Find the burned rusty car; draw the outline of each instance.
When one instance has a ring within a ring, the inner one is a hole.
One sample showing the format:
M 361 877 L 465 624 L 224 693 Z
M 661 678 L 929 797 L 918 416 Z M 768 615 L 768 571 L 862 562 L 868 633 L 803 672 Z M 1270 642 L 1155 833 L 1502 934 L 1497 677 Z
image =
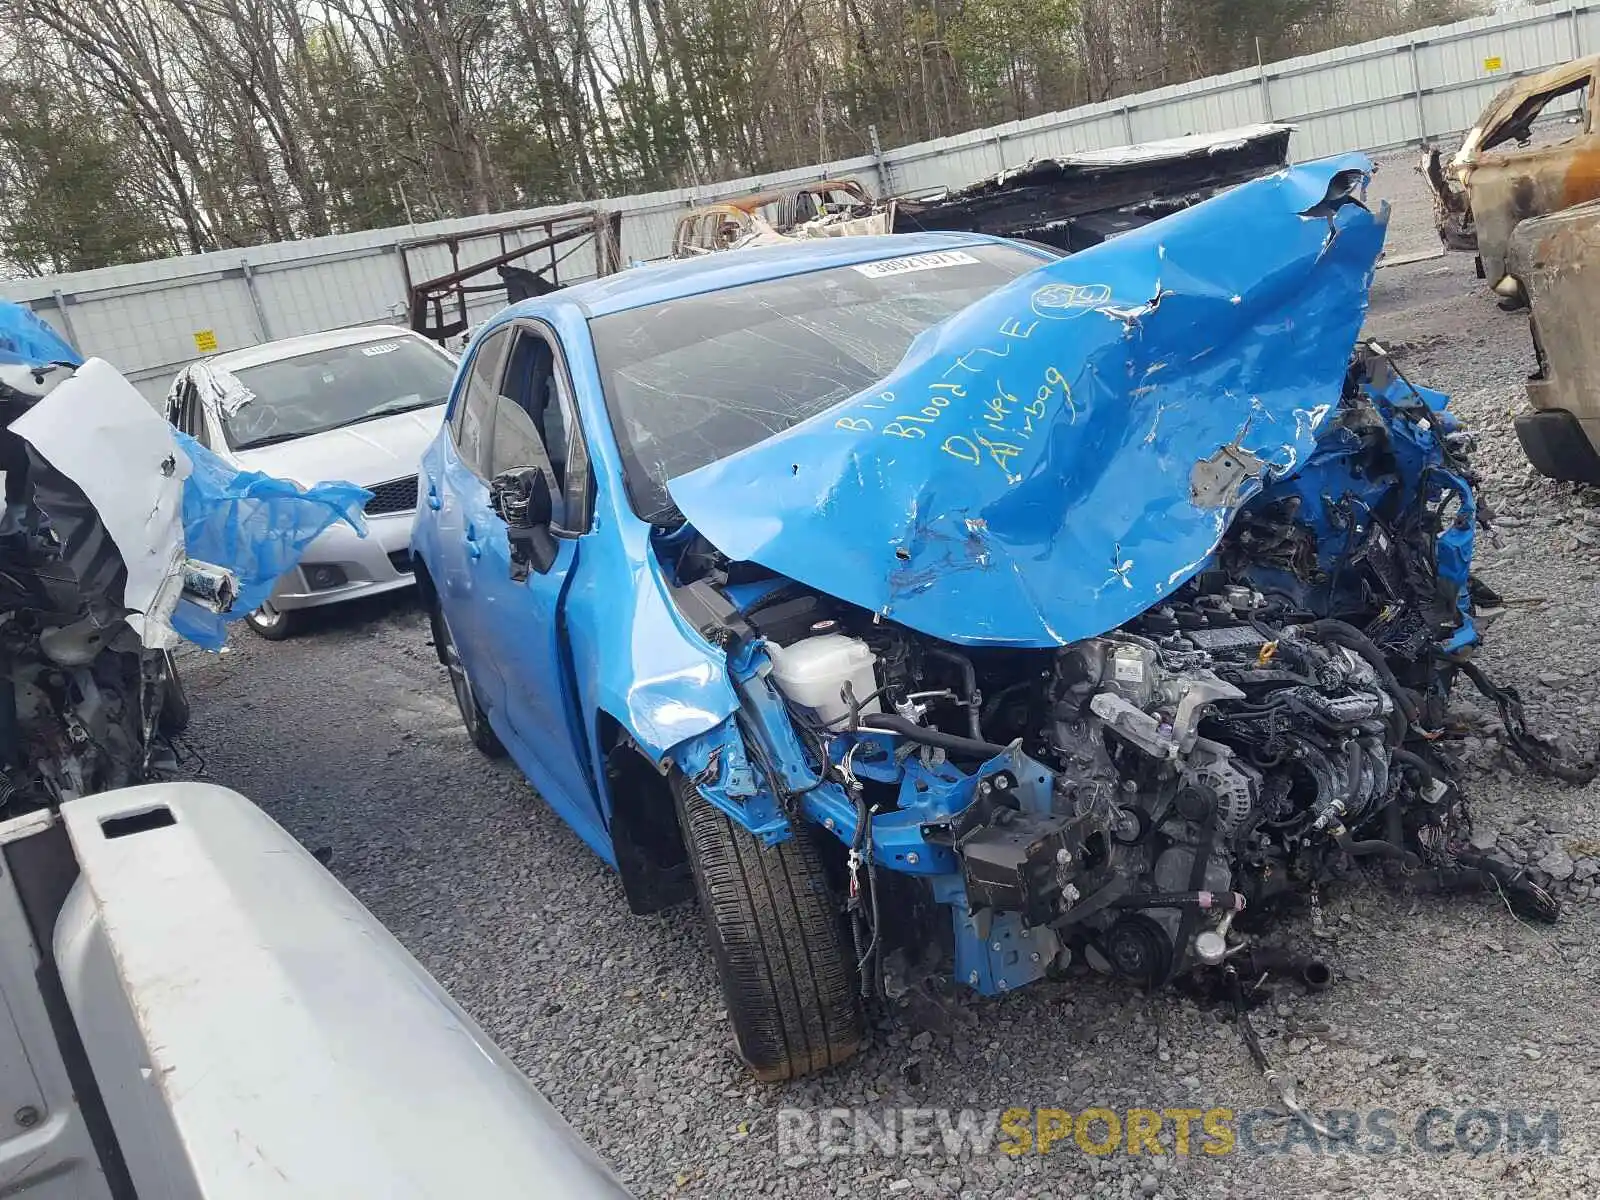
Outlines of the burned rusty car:
M 1525 303 L 1524 282 L 1510 256 L 1514 231 L 1522 221 L 1555 212 L 1600 197 L 1600 133 L 1595 126 L 1596 72 L 1600 70 L 1600 54 L 1516 80 L 1496 95 L 1447 165 L 1438 147 L 1428 148 L 1422 169 L 1433 191 L 1436 223 L 1446 248 L 1477 253 L 1478 270 L 1509 308 Z M 1549 119 L 1566 110 L 1569 128 L 1556 130 L 1559 136 L 1535 137 L 1535 124 Z
M 1558 480 L 1600 485 L 1600 356 L 1594 336 L 1595 317 L 1600 308 L 1600 200 L 1522 222 L 1513 234 L 1511 251 L 1528 303 L 1536 368 L 1526 384 L 1530 410 L 1515 417 L 1514 427 L 1525 453 L 1538 472 Z
M 1371 163 L 1355 155 L 1275 172 L 1066 258 L 1027 244 L 963 232 L 835 239 L 644 268 L 508 309 L 474 339 L 441 434 L 428 451 L 413 549 L 439 652 L 474 744 L 514 759 L 551 807 L 618 873 L 631 907 L 648 912 L 698 895 L 739 1052 L 761 1078 L 789 1078 L 842 1062 L 864 1039 L 863 1000 L 936 995 L 946 985 L 993 997 L 1083 965 L 1147 988 L 1265 969 L 1256 935 L 1277 907 L 1372 865 L 1414 890 L 1474 890 L 1539 921 L 1557 918 L 1556 902 L 1517 868 L 1474 851 L 1465 799 L 1443 748 L 1451 688 L 1462 674 L 1495 697 L 1511 738 L 1531 759 L 1564 768 L 1469 657 L 1480 636 L 1471 563 L 1481 518 L 1466 438 L 1441 395 L 1405 380 L 1381 348 L 1356 346 L 1388 217 L 1362 203 Z
M 693 209 L 681 217 L 675 229 L 671 255 L 675 258 L 690 258 L 717 251 L 763 245 L 781 244 L 784 239 L 884 234 L 892 231 L 894 204 L 877 202 L 856 180 L 842 179 L 809 183 L 786 189 L 764 191 Z

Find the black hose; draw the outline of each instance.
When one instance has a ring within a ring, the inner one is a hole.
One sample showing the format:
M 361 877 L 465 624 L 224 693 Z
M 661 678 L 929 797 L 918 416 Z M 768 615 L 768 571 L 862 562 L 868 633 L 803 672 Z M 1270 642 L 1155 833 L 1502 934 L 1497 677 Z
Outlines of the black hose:
M 1441 777 L 1440 770 L 1418 754 L 1401 748 L 1397 748 L 1391 751 L 1392 760 L 1405 766 L 1409 766 L 1420 774 L 1426 779 L 1437 779 Z
M 1411 725 L 1420 725 L 1420 715 L 1414 702 L 1393 673 L 1381 649 L 1361 631 L 1351 624 L 1337 619 L 1328 618 L 1314 621 L 1304 627 L 1307 631 L 1326 640 L 1353 650 L 1363 658 L 1374 670 Z
M 858 728 L 896 733 L 911 741 L 957 754 L 988 759 L 1004 753 L 1008 747 L 986 741 L 949 734 L 920 725 L 902 715 L 880 714 L 862 714 Z
M 1325 961 L 1315 957 L 1295 954 L 1283 949 L 1272 947 L 1255 947 L 1246 952 L 1240 967 L 1241 974 L 1248 976 L 1267 974 L 1297 979 L 1311 991 L 1324 991 L 1332 981 L 1333 971 Z
M 1150 893 L 1123 896 L 1113 901 L 1110 907 L 1135 909 L 1158 908 L 1192 908 L 1224 912 L 1237 912 L 1243 909 L 1243 897 L 1235 893 L 1207 893 L 1206 892 Z
M 1403 846 L 1381 839 L 1355 840 L 1348 829 L 1341 828 L 1334 836 L 1334 840 L 1341 850 L 1353 857 L 1380 857 L 1399 861 L 1409 866 L 1415 866 L 1419 861 L 1415 855 L 1405 850 Z
M 1382 811 L 1384 819 L 1384 835 L 1386 840 L 1395 845 L 1404 845 L 1404 829 L 1402 808 L 1397 794 L 1388 803 Z
M 929 646 L 925 652 L 930 656 L 955 664 L 961 671 L 965 696 L 963 702 L 968 711 L 969 735 L 975 741 L 983 741 L 980 716 L 981 712 L 981 696 L 978 689 L 975 668 L 967 656 L 943 647 Z

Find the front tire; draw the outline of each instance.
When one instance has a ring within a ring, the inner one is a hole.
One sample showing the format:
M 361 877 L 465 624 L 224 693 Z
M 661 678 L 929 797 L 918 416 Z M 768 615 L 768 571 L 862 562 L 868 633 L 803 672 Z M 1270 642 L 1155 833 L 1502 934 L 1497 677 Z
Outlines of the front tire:
M 797 828 L 790 840 L 768 848 L 707 801 L 685 778 L 673 777 L 679 819 L 721 983 L 738 1053 L 758 1079 L 771 1082 L 792 1079 L 841 1064 L 855 1053 L 864 1039 L 863 1017 L 855 986 L 856 972 L 845 951 L 839 914 L 826 878 L 819 850 L 807 828 Z
M 291 637 L 303 627 L 302 614 L 294 611 L 278 609 L 269 599 L 246 616 L 246 622 L 256 634 L 269 641 L 280 641 Z

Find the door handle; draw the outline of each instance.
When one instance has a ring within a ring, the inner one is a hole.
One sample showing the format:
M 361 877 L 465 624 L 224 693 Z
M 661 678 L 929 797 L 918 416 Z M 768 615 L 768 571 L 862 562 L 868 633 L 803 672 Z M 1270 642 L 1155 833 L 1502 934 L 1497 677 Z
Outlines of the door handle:
M 434 482 L 430 479 L 428 482 L 426 497 L 427 505 L 430 510 L 438 511 L 441 507 L 441 501 L 438 495 Z
M 468 524 L 466 531 L 467 554 L 469 558 L 475 560 L 481 558 L 482 550 L 477 540 L 475 526 Z

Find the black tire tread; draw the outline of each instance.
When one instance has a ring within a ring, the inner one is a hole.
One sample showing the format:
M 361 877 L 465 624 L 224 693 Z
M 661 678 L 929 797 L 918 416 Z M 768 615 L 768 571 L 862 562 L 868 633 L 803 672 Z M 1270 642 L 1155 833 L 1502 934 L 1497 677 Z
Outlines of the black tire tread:
M 469 721 L 465 712 L 460 713 L 464 727 L 474 748 L 486 757 L 492 759 L 506 758 L 507 750 L 488 722 L 488 718 L 474 697 L 475 721 Z M 431 631 L 440 662 L 448 667 L 444 649 L 447 643 L 453 642 L 437 600 L 429 605 L 428 614 Z M 459 697 L 455 697 L 459 712 L 461 707 Z
M 856 1052 L 864 1038 L 863 1018 L 856 993 L 854 965 L 847 960 L 839 916 L 829 890 L 818 848 L 807 830 L 799 828 L 788 841 L 767 848 L 700 795 L 685 779 L 674 777 L 678 813 L 739 1053 L 757 1078 L 773 1082 L 796 1078 L 841 1064 Z
M 268 641 L 282 641 L 296 636 L 304 627 L 304 615 L 297 610 L 280 611 L 280 618 L 275 626 L 265 627 L 257 623 L 253 613 L 247 615 L 246 622 L 254 634 Z

